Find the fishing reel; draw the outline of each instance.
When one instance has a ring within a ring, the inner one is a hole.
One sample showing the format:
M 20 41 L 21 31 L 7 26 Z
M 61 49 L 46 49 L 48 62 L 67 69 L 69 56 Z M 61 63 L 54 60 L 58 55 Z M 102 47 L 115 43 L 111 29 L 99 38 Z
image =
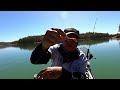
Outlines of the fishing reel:
M 85 53 L 86 57 L 90 60 L 94 57 L 93 55 L 88 48 L 84 47 L 79 48 Z M 94 59 L 96 59 L 95 57 Z
M 88 57 L 90 59 L 94 58 L 93 57 L 93 54 L 90 53 Z

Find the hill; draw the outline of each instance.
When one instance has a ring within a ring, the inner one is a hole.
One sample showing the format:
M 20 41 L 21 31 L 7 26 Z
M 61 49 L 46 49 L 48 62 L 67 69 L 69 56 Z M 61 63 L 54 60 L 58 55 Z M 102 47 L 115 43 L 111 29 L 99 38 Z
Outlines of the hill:
M 42 39 L 43 39 L 44 35 L 40 35 L 38 36 L 30 36 L 22 38 L 19 39 L 19 40 L 11 42 L 0 42 L 0 46 L 14 46 L 18 45 L 21 46 L 19 45 L 32 44 L 40 44 Z M 80 36 L 80 40 L 91 40 L 104 39 L 108 38 L 109 40 L 109 38 L 114 39 L 120 39 L 120 34 L 109 35 L 108 33 L 101 33 L 93 32 L 95 33 L 91 32 L 87 32 L 85 33 L 81 33 Z

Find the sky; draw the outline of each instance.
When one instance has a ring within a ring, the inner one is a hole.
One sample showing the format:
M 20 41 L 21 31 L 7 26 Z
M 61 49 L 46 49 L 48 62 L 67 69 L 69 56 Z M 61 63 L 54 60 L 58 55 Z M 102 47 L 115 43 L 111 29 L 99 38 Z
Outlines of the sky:
M 50 28 L 61 28 L 63 31 L 65 28 L 69 28 L 72 27 L 77 29 L 81 32 L 79 33 L 94 32 L 92 31 L 97 32 L 105 33 L 114 34 L 118 33 L 118 27 L 120 23 L 120 11 L 0 11 L 0 42 L 11 42 L 28 36 L 43 35 L 45 34 L 47 30 L 50 30 Z M 96 27 L 95 28 L 95 29 L 92 28 Z

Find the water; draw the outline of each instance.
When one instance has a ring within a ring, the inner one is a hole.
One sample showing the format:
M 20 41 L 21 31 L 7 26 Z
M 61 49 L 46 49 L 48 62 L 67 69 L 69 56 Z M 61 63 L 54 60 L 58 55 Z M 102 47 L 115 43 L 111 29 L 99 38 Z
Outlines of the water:
M 37 65 L 31 64 L 30 59 L 31 54 L 35 46 L 31 46 L 27 45 L 29 46 L 13 47 L 0 47 L 0 79 L 33 79 L 33 75 L 48 66 L 50 66 L 51 62 L 49 60 L 48 64 L 44 65 L 46 64 Z M 120 71 L 119 73 L 120 67 L 120 40 L 95 40 L 97 41 L 86 42 L 80 41 L 78 47 L 85 47 L 90 48 L 90 50 L 93 54 L 96 59 L 92 59 L 91 62 L 91 67 L 94 74 L 97 79 L 120 79 Z

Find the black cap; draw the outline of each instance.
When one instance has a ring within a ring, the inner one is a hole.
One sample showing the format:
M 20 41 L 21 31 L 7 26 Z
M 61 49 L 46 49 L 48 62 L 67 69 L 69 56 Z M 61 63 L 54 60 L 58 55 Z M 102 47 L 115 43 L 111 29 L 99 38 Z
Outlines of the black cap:
M 73 28 L 66 28 L 65 30 L 64 28 L 64 33 L 65 31 L 66 35 L 71 34 L 75 34 L 79 39 L 79 31 L 77 29 Z

